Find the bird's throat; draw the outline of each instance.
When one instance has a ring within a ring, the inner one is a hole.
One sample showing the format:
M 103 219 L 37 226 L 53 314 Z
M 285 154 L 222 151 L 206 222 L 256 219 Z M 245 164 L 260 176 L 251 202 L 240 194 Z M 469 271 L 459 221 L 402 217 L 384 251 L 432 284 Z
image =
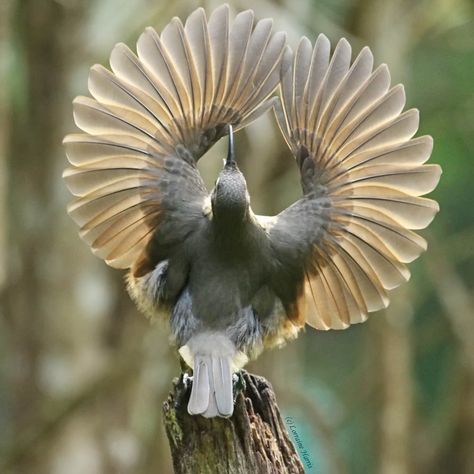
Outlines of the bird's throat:
M 235 248 L 244 245 L 250 232 L 252 223 L 250 216 L 252 214 L 248 205 L 241 208 L 225 209 L 224 213 L 218 211 L 213 213 L 212 224 L 214 238 L 219 247 L 226 248 Z
M 235 232 L 245 228 L 248 224 L 249 220 L 249 210 L 248 206 L 241 205 L 237 207 L 221 209 L 216 209 L 213 214 L 213 223 L 216 229 L 229 231 L 230 232 Z

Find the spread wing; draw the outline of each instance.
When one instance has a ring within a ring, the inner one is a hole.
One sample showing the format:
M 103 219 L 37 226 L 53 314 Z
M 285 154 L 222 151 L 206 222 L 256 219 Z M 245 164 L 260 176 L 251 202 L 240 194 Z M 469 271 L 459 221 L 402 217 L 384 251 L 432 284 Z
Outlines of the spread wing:
M 304 197 L 276 217 L 268 232 L 280 260 L 302 266 L 305 273 L 304 293 L 305 309 L 301 309 L 307 323 L 319 329 L 343 328 L 366 319 L 368 313 L 388 306 L 387 292 L 409 279 L 410 274 L 405 264 L 414 260 L 426 247 L 426 242 L 411 230 L 426 228 L 438 210 L 438 203 L 420 196 L 433 190 L 438 183 L 441 171 L 439 165 L 424 165 L 432 152 L 432 138 L 427 136 L 413 138 L 418 128 L 418 111 L 414 109 L 403 112 L 405 97 L 403 86 L 390 87 L 390 75 L 386 66 L 382 65 L 373 71 L 373 58 L 369 48 L 364 48 L 351 65 L 351 47 L 345 39 L 340 40 L 331 57 L 329 40 L 321 34 L 314 46 L 304 37 L 295 53 L 287 51 L 283 60 L 281 90 L 282 105 L 277 105 L 275 110 L 280 128 L 299 166 Z
M 91 247 L 93 252 L 115 268 L 139 267 L 146 258 L 146 249 L 151 240 L 160 244 L 164 253 L 181 243 L 203 217 L 202 209 L 207 192 L 196 167 L 197 160 L 226 132 L 228 123 L 241 128 L 270 108 L 273 102 L 267 99 L 280 81 L 280 66 L 285 40 L 284 33 L 272 33 L 272 20 L 266 19 L 254 23 L 254 14 L 250 11 L 241 12 L 230 22 L 228 6 L 224 5 L 213 12 L 208 21 L 202 8 L 191 13 L 184 25 L 175 17 L 159 35 L 150 27 L 138 39 L 136 55 L 123 44 L 116 45 L 109 60 L 112 72 L 97 64 L 90 69 L 89 90 L 93 98 L 79 97 L 74 100 L 74 118 L 77 126 L 86 133 L 69 135 L 64 140 L 68 158 L 72 166 L 63 173 L 67 186 L 76 197 L 67 210 L 80 229 L 80 235 Z

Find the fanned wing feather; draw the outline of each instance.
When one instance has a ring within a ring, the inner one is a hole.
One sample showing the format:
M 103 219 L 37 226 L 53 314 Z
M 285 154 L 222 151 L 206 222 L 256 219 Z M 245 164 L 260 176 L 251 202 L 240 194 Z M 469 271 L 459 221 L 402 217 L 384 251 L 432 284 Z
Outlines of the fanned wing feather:
M 124 44 L 115 45 L 110 57 L 111 71 L 99 65 L 91 67 L 88 86 L 93 98 L 79 97 L 74 100 L 74 116 L 76 124 L 86 133 L 66 136 L 64 142 L 71 167 L 63 174 L 67 185 L 76 198 L 69 207 L 69 214 L 81 228 L 80 235 L 91 247 L 93 252 L 112 266 L 142 272 L 136 265 L 147 263 L 146 252 L 151 240 L 169 250 L 171 243 L 178 246 L 196 226 L 197 220 L 204 218 L 203 207 L 207 192 L 196 167 L 197 160 L 220 138 L 227 132 L 227 125 L 232 124 L 236 130 L 246 125 L 273 105 L 273 101 L 267 99 L 279 84 L 281 59 L 284 51 L 285 37 L 284 33 L 272 33 L 272 20 L 264 19 L 254 24 L 254 14 L 250 10 L 241 13 L 231 22 L 228 5 L 224 5 L 215 10 L 208 21 L 202 7 L 193 12 L 184 23 L 175 17 L 160 34 L 148 27 L 137 40 L 137 56 Z
M 354 323 L 365 321 L 369 312 L 388 306 L 387 292 L 409 279 L 410 274 L 405 264 L 414 260 L 426 249 L 426 242 L 411 230 L 426 228 L 438 210 L 437 202 L 419 196 L 432 191 L 438 183 L 441 171 L 439 165 L 424 165 L 432 151 L 432 137 L 412 138 L 418 128 L 418 111 L 414 109 L 403 112 L 405 97 L 403 86 L 390 87 L 390 75 L 385 64 L 373 71 L 373 56 L 366 46 L 351 65 L 351 48 L 345 39 L 339 41 L 329 61 L 329 41 L 321 34 L 313 48 L 306 38 L 302 39 L 295 54 L 286 51 L 282 62 L 281 103 L 276 104 L 275 113 L 281 130 L 300 167 L 304 198 L 274 218 L 268 230 L 278 257 L 283 262 L 296 262 L 304 268 L 306 305 L 305 316 L 307 323 L 319 329 L 343 329 Z

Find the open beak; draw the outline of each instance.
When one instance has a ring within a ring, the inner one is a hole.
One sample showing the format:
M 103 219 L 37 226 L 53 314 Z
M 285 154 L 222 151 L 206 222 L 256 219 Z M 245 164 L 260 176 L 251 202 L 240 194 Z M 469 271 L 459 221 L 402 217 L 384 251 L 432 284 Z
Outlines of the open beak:
M 234 144 L 233 133 L 233 129 L 232 125 L 228 124 L 229 131 L 228 152 L 227 157 L 225 161 L 225 166 L 226 168 L 231 167 L 235 167 L 236 163 L 234 159 Z

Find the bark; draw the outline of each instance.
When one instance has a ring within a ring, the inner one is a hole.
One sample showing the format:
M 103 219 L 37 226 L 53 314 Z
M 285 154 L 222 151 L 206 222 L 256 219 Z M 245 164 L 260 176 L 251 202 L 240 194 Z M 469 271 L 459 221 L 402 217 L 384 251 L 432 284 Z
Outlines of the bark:
M 304 469 L 286 430 L 280 414 L 272 387 L 265 379 L 242 371 L 245 387 L 237 396 L 233 417 L 228 419 L 218 418 L 207 419 L 201 416 L 192 416 L 187 413 L 187 404 L 190 393 L 190 387 L 185 385 L 182 377 L 174 382 L 174 387 L 163 407 L 165 428 L 169 441 L 175 474 L 190 474 L 199 472 L 200 474 L 289 473 L 304 473 Z

